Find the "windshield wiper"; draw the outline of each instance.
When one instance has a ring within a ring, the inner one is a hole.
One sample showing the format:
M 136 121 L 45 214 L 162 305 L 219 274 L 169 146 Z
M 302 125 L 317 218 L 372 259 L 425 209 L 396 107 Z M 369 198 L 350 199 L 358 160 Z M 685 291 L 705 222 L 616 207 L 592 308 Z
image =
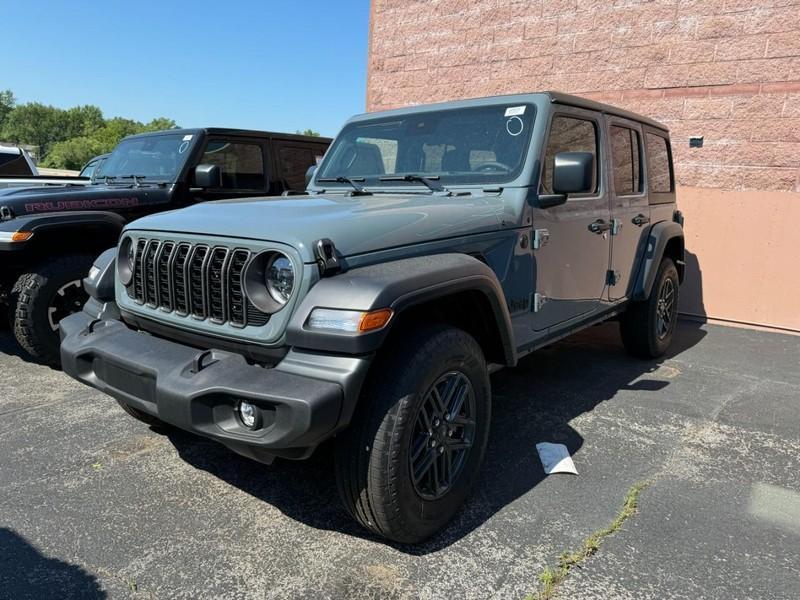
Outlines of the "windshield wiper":
M 439 179 L 439 176 L 423 176 L 416 174 L 406 174 L 404 175 L 383 176 L 378 179 L 381 181 L 389 182 L 394 181 L 417 182 L 422 183 L 433 192 L 444 193 L 451 193 L 444 187 L 434 181 Z
M 317 178 L 316 181 L 320 183 L 346 183 L 353 187 L 355 194 L 370 195 L 372 194 L 357 182 L 365 182 L 365 177 L 352 177 L 339 176 L 337 177 L 325 177 Z
M 141 180 L 147 179 L 145 175 L 135 175 L 131 174 L 133 175 L 127 175 L 118 177 L 121 179 L 132 179 L 135 186 L 138 187 L 141 185 L 140 179 Z
M 102 175 L 94 178 L 94 181 L 91 183 L 99 183 L 101 179 L 103 184 L 108 185 L 110 181 L 116 180 L 118 178 L 115 176 L 106 175 Z

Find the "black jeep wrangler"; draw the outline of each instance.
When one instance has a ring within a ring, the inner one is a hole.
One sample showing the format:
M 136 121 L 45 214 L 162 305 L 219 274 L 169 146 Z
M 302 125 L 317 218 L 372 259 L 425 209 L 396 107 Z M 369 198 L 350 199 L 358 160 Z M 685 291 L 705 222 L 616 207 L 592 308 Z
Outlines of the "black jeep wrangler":
M 49 363 L 58 363 L 58 323 L 61 318 L 80 309 L 87 299 L 80 282 L 99 253 L 116 242 L 124 223 L 150 213 L 179 208 L 210 200 L 279 194 L 283 191 L 304 191 L 306 170 L 320 161 L 331 139 L 297 135 L 233 129 L 206 128 L 161 131 L 128 137 L 96 168 L 90 186 L 81 186 L 0 190 L 0 311 L 6 311 L 18 343 L 33 357 Z
M 327 153 L 304 196 L 215 202 L 137 220 L 124 228 L 119 245 L 100 256 L 85 283 L 91 297 L 84 310 L 61 321 L 63 366 L 67 374 L 112 396 L 132 416 L 149 423 L 162 421 L 220 442 L 235 451 L 260 461 L 306 458 L 324 441 L 335 437 L 337 479 L 345 508 L 366 528 L 396 541 L 419 542 L 440 529 L 458 511 L 478 475 L 489 435 L 491 404 L 490 373 L 566 335 L 611 318 L 619 318 L 622 341 L 631 353 L 648 359 L 664 354 L 672 340 L 684 267 L 683 219 L 677 210 L 668 130 L 657 122 L 616 108 L 557 93 L 538 93 L 455 102 L 358 116 L 348 122 Z

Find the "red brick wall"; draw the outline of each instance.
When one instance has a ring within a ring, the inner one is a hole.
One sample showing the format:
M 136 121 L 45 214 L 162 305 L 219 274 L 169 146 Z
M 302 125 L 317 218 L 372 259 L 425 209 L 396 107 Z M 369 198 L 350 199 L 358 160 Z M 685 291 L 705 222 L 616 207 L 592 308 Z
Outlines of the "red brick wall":
M 800 191 L 800 0 L 471 0 L 373 0 L 367 100 L 368 110 L 469 97 L 551 89 L 579 94 L 635 110 L 664 122 L 671 128 L 679 182 L 683 185 L 732 189 Z M 704 148 L 689 149 L 688 138 L 693 135 L 704 135 Z

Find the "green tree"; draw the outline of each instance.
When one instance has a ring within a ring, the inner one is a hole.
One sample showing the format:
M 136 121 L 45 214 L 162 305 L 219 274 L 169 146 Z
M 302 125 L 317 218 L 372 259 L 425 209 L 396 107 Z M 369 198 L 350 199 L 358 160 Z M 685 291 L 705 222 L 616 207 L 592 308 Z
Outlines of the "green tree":
M 34 102 L 15 106 L 7 115 L 4 121 L 1 137 L 7 141 L 15 143 L 25 143 L 39 146 L 41 155 L 45 155 L 51 143 L 63 139 L 64 133 L 62 129 L 64 122 L 60 109 Z
M 14 107 L 16 103 L 16 99 L 11 90 L 0 91 L 0 132 L 2 132 L 4 120 Z
M 71 108 L 63 112 L 61 116 L 63 120 L 63 135 L 62 140 L 66 140 L 79 137 L 91 135 L 105 125 L 105 121 L 101 109 L 92 105 L 85 105 Z
M 96 155 L 105 153 L 106 149 L 99 140 L 89 137 L 77 137 L 71 139 L 54 143 L 51 147 L 47 155 L 41 162 L 41 166 L 46 167 L 63 169 L 80 170 L 85 163 Z
M 297 134 L 309 136 L 318 137 L 322 134 L 309 128 L 306 129 L 302 131 L 298 130 L 295 130 Z

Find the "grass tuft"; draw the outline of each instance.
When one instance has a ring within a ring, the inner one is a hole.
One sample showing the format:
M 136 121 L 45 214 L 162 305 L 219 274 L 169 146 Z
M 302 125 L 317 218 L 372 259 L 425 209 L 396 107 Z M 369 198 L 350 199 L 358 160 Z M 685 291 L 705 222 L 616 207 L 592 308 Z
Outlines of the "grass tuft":
M 625 496 L 623 505 L 616 517 L 608 526 L 592 533 L 577 551 L 571 552 L 566 551 L 561 554 L 556 567 L 547 567 L 537 576 L 541 587 L 535 594 L 528 596 L 528 600 L 552 600 L 556 595 L 558 587 L 565 581 L 571 569 L 579 565 L 599 550 L 605 538 L 615 533 L 621 528 L 625 521 L 636 513 L 639 494 L 652 482 L 644 481 L 636 484 L 629 489 Z

